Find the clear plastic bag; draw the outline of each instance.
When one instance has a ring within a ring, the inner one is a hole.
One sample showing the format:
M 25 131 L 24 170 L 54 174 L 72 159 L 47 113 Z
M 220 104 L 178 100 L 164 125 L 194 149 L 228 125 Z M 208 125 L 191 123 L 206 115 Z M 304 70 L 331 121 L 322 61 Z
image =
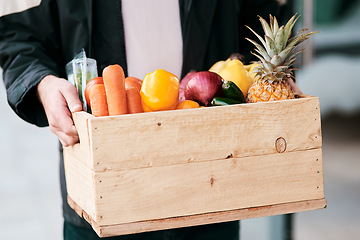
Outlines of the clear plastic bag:
M 84 93 L 86 85 L 90 80 L 98 76 L 97 68 L 97 64 L 95 59 L 87 58 L 84 48 L 82 51 L 76 55 L 75 55 L 74 59 L 66 64 L 66 72 L 68 80 L 71 83 L 76 87 L 78 92 L 79 98 L 83 104 L 83 110 L 87 112 L 87 106 Z

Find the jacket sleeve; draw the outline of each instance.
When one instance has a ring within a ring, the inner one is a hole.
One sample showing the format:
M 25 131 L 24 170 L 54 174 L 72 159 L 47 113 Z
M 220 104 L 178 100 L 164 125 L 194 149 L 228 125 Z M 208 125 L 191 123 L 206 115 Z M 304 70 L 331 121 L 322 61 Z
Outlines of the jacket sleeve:
M 40 126 L 47 126 L 48 124 L 44 110 L 37 96 L 36 87 L 43 77 L 50 74 L 57 76 L 63 76 L 64 66 L 60 57 L 60 49 L 58 29 L 56 19 L 56 3 L 50 0 L 43 0 L 39 6 L 31 8 L 21 12 L 14 13 L 0 17 L 0 65 L 3 70 L 3 78 L 7 94 L 8 102 L 11 107 L 21 118 L 30 123 Z

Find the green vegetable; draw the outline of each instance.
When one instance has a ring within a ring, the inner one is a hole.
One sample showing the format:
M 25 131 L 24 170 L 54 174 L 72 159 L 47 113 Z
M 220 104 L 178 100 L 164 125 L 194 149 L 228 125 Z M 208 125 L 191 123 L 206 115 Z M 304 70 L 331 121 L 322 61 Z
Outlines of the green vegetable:
M 222 84 L 222 89 L 225 96 L 227 98 L 233 99 L 239 101 L 243 103 L 246 102 L 245 99 L 244 95 L 240 89 L 234 82 L 230 81 L 228 81 L 224 80 Z
M 240 104 L 243 102 L 236 100 L 232 99 L 223 97 L 216 97 L 212 99 L 211 104 L 211 105 L 216 106 L 222 106 L 236 104 Z

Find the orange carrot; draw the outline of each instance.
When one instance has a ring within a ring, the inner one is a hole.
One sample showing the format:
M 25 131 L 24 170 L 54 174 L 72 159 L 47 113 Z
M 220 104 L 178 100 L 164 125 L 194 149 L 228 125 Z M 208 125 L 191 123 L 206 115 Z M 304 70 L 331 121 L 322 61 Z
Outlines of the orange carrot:
M 144 112 L 142 105 L 140 92 L 138 91 L 136 87 L 131 87 L 126 89 L 127 103 L 128 113 L 140 113 Z
M 90 88 L 89 95 L 91 108 L 92 114 L 96 117 L 103 116 L 107 116 L 109 115 L 108 110 L 106 95 L 104 84 L 95 84 Z
M 121 66 L 117 64 L 113 65 L 110 65 L 104 68 L 103 73 L 103 80 L 106 92 L 108 107 L 109 115 L 115 115 L 126 114 L 127 112 L 126 94 L 125 87 L 125 77 L 124 72 Z
M 98 84 L 103 84 L 103 82 L 102 77 L 98 77 L 94 78 L 87 83 L 85 89 L 84 93 L 87 104 L 90 106 L 89 91 L 89 90 L 93 85 Z
M 131 87 L 136 87 L 140 93 L 142 82 L 142 80 L 138 79 L 139 78 L 129 76 L 125 78 L 125 88 L 127 89 Z

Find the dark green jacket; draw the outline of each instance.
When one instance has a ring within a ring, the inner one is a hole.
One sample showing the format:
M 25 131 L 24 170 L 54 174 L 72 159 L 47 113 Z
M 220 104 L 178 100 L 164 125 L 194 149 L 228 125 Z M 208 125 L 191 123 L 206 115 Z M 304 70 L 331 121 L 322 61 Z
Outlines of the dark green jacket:
M 65 64 L 84 48 L 88 56 L 97 60 L 99 74 L 103 68 L 110 64 L 118 63 L 127 71 L 121 4 L 121 0 L 43 0 L 39 6 L 17 13 L 6 15 L 0 18 L 0 65 L 3 69 L 3 76 L 9 104 L 18 115 L 26 121 L 39 126 L 44 126 L 48 125 L 43 108 L 36 95 L 35 87 L 44 76 L 51 74 L 65 78 Z M 250 61 L 250 51 L 253 47 L 244 39 L 246 35 L 255 38 L 245 26 L 246 24 L 261 33 L 261 28 L 257 15 L 267 18 L 269 13 L 276 15 L 279 8 L 276 0 L 179 0 L 183 42 L 183 62 L 182 77 L 190 70 L 206 70 L 217 61 L 227 59 L 231 53 L 240 52 Z M 80 224 L 80 220 L 74 212 L 69 210 L 65 201 L 64 210 L 66 219 L 73 223 Z M 63 196 L 66 197 L 64 176 L 61 171 Z

